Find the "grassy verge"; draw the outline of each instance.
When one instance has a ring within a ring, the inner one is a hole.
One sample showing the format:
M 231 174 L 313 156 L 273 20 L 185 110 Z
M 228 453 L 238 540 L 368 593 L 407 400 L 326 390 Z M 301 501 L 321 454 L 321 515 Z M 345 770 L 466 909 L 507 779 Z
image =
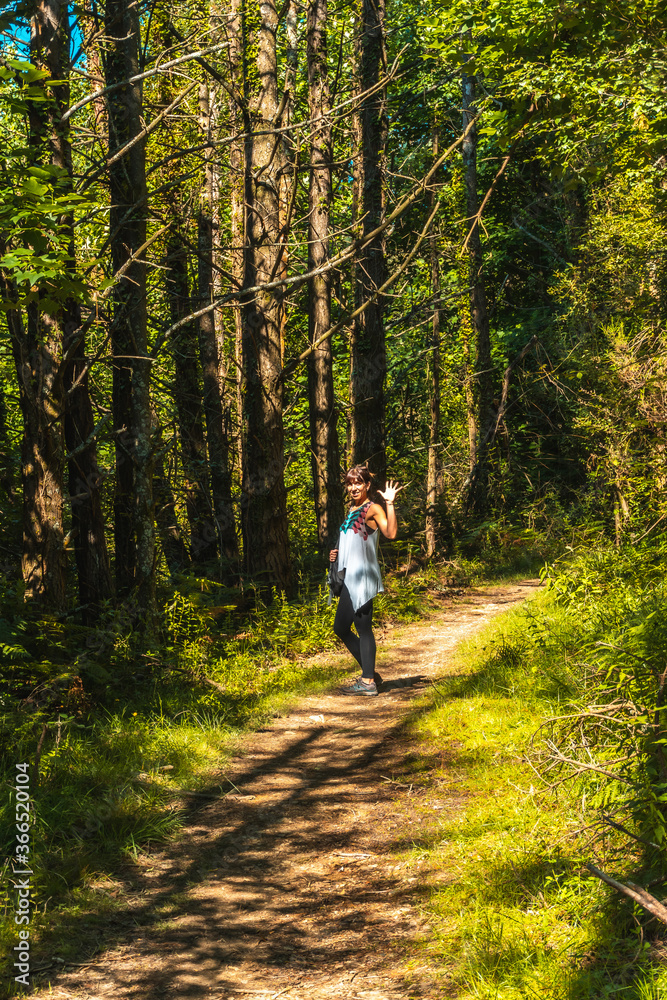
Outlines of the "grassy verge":
M 410 725 L 424 743 L 424 756 L 441 762 L 429 778 L 441 799 L 450 796 L 457 804 L 412 850 L 413 860 L 437 875 L 427 912 L 435 933 L 426 947 L 447 972 L 448 994 L 466 1000 L 517 1000 L 532 996 L 550 1000 L 591 1000 L 609 996 L 625 1000 L 656 1000 L 667 996 L 665 929 L 641 909 L 594 878 L 585 867 L 588 861 L 624 882 L 635 881 L 662 899 L 664 892 L 665 853 L 656 804 L 665 791 L 651 767 L 652 714 L 641 716 L 640 696 L 629 688 L 633 664 L 640 660 L 646 669 L 633 675 L 646 704 L 646 671 L 654 658 L 657 675 L 664 669 L 664 629 L 667 617 L 662 580 L 662 550 L 594 553 L 553 574 L 553 587 L 505 617 L 461 651 L 457 670 L 417 708 Z M 619 684 L 623 685 L 624 703 L 635 705 L 622 730 L 610 723 L 591 731 L 585 717 L 592 703 L 619 718 Z M 581 758 L 617 775 L 613 778 L 553 761 L 564 748 L 574 757 L 584 748 L 588 756 Z M 546 718 L 576 717 L 577 730 L 544 725 Z M 624 826 L 630 836 L 609 825 L 605 816 Z M 617 650 L 614 671 L 609 662 L 609 647 Z M 654 849 L 634 838 L 642 835 L 658 845 Z

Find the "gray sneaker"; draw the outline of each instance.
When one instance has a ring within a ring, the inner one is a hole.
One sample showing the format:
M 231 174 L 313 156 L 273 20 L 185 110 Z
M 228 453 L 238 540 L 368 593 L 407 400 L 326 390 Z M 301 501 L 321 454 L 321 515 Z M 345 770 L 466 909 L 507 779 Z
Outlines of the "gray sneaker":
M 341 688 L 341 693 L 347 695 L 374 696 L 378 695 L 377 687 L 374 680 L 369 684 L 367 684 L 359 677 L 352 685 Z

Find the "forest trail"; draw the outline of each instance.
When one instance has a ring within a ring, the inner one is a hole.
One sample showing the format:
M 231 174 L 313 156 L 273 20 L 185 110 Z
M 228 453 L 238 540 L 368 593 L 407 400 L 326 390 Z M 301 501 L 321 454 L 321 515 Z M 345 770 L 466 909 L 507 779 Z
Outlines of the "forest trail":
M 378 668 L 384 681 L 378 698 L 353 698 L 332 693 L 304 698 L 289 712 L 247 738 L 224 775 L 223 789 L 235 786 L 234 794 L 195 800 L 182 837 L 149 856 L 143 855 L 121 881 L 99 883 L 99 891 L 122 891 L 128 909 L 110 916 L 96 957 L 78 967 L 53 965 L 36 995 L 58 1000 L 99 1000 L 110 998 L 225 1000 L 238 997 L 295 1000 L 393 1000 L 441 996 L 447 986 L 415 943 L 429 934 L 419 907 L 437 873 L 421 872 L 416 861 L 407 866 L 394 854 L 428 832 L 438 817 L 454 811 L 466 795 L 465 788 L 452 792 L 452 782 L 410 780 L 413 747 L 402 729 L 416 695 L 449 671 L 452 650 L 497 615 L 534 593 L 538 580 L 470 591 L 420 622 L 388 631 L 379 644 Z

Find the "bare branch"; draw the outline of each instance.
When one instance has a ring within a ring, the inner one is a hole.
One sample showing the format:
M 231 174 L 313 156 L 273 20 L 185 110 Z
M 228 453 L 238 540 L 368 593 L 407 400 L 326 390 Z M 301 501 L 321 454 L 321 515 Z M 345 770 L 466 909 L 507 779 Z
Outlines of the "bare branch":
M 360 306 L 333 326 L 314 343 L 291 362 L 283 368 L 282 379 L 292 373 L 298 365 L 307 359 L 319 346 L 363 312 L 395 283 L 405 271 L 425 239 L 440 208 L 441 203 L 437 202 L 428 219 L 418 239 L 412 249 L 395 272 Z
M 496 186 L 508 165 L 515 150 L 519 142 L 524 136 L 531 117 L 535 110 L 535 104 L 530 106 L 528 118 L 516 136 L 491 185 L 486 193 L 478 210 L 472 221 L 472 224 L 462 246 L 461 253 L 465 252 L 469 242 L 476 228 L 481 222 L 483 212 L 494 191 Z
M 143 129 L 122 147 L 89 177 L 84 175 L 81 182 L 84 187 L 92 183 L 100 177 L 102 173 L 125 155 L 138 142 L 152 133 L 162 120 L 180 105 L 199 84 L 195 80 L 166 108 L 147 126 Z
M 336 257 L 332 258 L 322 267 L 288 278 L 284 278 L 229 293 L 216 299 L 203 308 L 184 317 L 165 331 L 153 350 L 153 356 L 168 337 L 178 329 L 202 315 L 219 307 L 225 303 L 252 296 L 263 291 L 270 291 L 289 287 L 297 288 L 306 283 L 313 277 L 327 272 L 342 265 L 352 258 L 358 250 L 362 249 L 384 231 L 399 217 L 426 191 L 428 183 L 442 165 L 461 144 L 478 119 L 478 114 L 468 125 L 465 130 L 445 151 L 432 166 L 428 172 L 399 203 L 381 225 L 368 234 L 355 240 Z
M 93 429 L 86 439 L 82 442 L 72 451 L 65 455 L 64 461 L 68 462 L 88 449 L 98 436 L 103 427 L 111 420 L 111 414 L 109 413 L 103 417 Z
M 199 58 L 204 55 L 227 48 L 229 43 L 222 43 L 206 48 L 194 53 L 190 53 L 153 68 L 153 69 L 99 89 L 91 93 L 85 98 L 71 106 L 61 119 L 62 124 L 66 121 L 77 111 L 101 96 L 166 71 L 176 66 L 191 60 Z
M 663 923 L 667 924 L 667 907 L 644 889 L 632 883 L 625 885 L 610 877 L 590 863 L 586 863 L 585 867 L 594 875 L 617 891 L 637 903 L 644 909 Z

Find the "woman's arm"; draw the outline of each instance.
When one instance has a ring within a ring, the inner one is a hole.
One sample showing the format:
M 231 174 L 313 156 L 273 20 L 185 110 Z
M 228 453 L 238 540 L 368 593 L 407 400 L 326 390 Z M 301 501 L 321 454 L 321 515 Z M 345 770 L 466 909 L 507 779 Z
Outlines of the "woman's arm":
M 387 512 L 378 504 L 372 504 L 367 513 L 366 522 L 371 527 L 378 528 L 384 536 L 391 540 L 397 538 L 398 528 L 394 504 L 396 494 L 403 488 L 389 480 L 384 491 L 378 491 L 385 501 L 387 506 Z

